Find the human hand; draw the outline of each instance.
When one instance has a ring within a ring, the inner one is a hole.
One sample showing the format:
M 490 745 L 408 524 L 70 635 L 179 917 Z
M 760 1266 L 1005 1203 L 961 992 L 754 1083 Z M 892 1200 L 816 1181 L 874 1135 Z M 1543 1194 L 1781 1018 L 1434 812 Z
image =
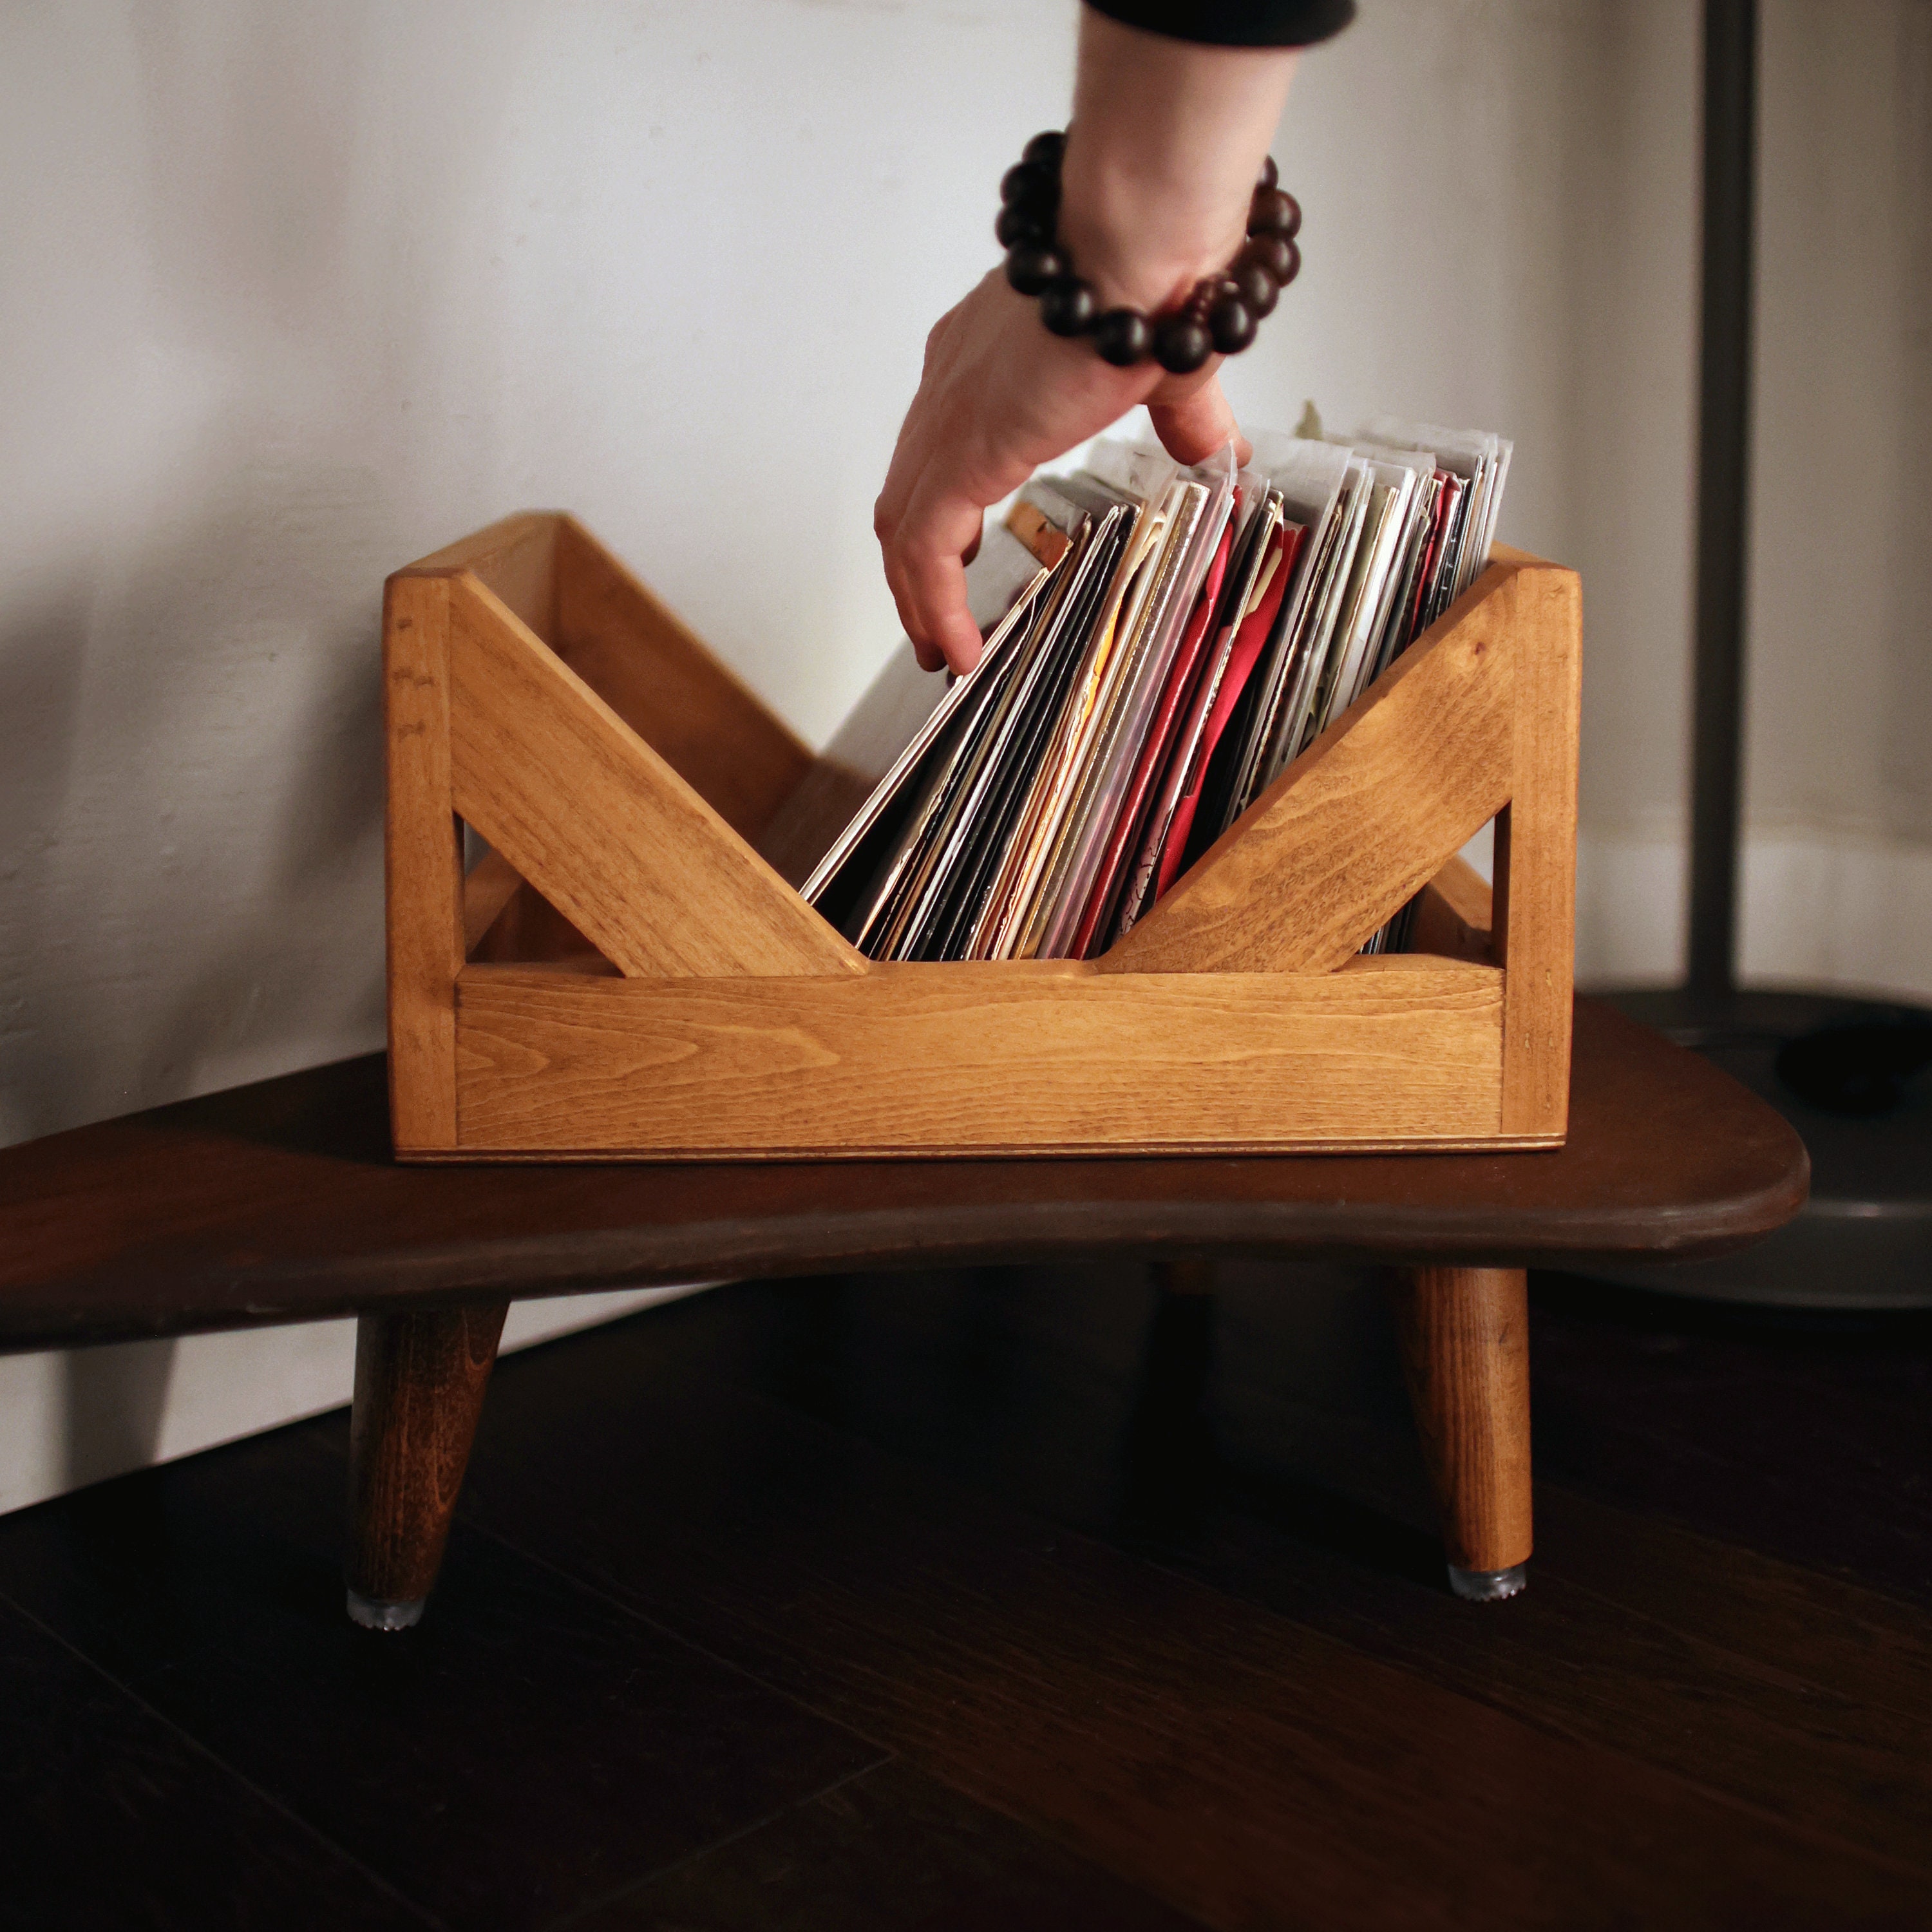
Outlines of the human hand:
M 1058 338 L 1044 326 L 1035 302 L 1017 294 L 995 270 L 940 320 L 928 336 L 920 386 L 900 434 L 874 518 L 888 581 L 922 665 L 966 671 L 978 662 L 982 640 L 968 609 L 964 569 L 978 548 L 985 509 L 1024 483 L 1039 465 L 1064 454 L 1145 402 L 1161 442 L 1179 462 L 1200 462 L 1234 437 L 1243 462 L 1249 458 L 1218 380 L 1219 357 L 1186 376 L 1172 376 L 1150 362 L 1122 370 L 1102 360 L 1090 340 Z M 1153 316 L 1180 300 L 1201 276 L 1226 264 L 1242 242 L 1252 189 L 1280 115 L 1296 59 L 1293 49 L 1198 46 L 1126 26 L 1083 7 L 1072 121 L 1063 159 L 1058 234 L 1102 310 L 1125 304 Z
M 1217 379 L 1218 358 L 1186 376 L 1169 376 L 1151 362 L 1124 370 L 1106 363 L 1087 342 L 1057 337 L 1042 326 L 1036 303 L 1016 293 L 995 270 L 942 318 L 928 335 L 920 386 L 902 429 L 873 520 L 900 617 L 923 668 L 969 671 L 977 662 L 982 640 L 968 608 L 964 569 L 978 548 L 985 509 L 1025 482 L 1036 468 L 1104 430 L 1138 404 L 1146 402 L 1157 435 L 1177 461 L 1200 462 L 1239 433 Z

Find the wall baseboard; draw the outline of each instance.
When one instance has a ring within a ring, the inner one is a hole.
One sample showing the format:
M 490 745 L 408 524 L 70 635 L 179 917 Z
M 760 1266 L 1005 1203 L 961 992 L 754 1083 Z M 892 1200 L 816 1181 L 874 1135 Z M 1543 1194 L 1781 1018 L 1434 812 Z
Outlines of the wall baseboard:
M 1767 988 L 1789 987 L 1932 1000 L 1932 847 L 1808 829 L 1754 830 L 1745 839 L 1738 964 L 1742 984 Z M 1688 857 L 1684 842 L 1672 836 L 1586 832 L 1580 836 L 1578 875 L 1578 976 L 1585 988 L 1672 984 L 1682 976 L 1685 944 Z

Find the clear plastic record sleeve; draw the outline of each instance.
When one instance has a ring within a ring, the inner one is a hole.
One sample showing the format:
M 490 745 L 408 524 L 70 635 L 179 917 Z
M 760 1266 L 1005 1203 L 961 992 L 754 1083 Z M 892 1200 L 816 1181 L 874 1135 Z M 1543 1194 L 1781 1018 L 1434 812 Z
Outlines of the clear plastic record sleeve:
M 1234 501 L 1235 468 L 1230 446 L 1217 464 L 1203 465 L 1192 474 L 1209 480 L 1185 483 L 1186 502 L 1177 517 L 1142 643 L 1124 668 L 1098 748 L 1094 788 L 1040 950 L 1042 956 L 1065 956 L 1084 914 L 1161 691 Z
M 1299 614 L 1295 631 L 1284 639 L 1268 698 L 1273 706 L 1258 713 L 1243 752 L 1243 765 L 1231 805 L 1232 815 L 1239 816 L 1294 758 L 1305 742 L 1330 657 L 1370 506 L 1372 485 L 1369 466 L 1347 449 L 1337 452 L 1344 463 L 1344 481 L 1312 561 L 1309 595 Z
M 1148 458 L 1136 465 L 1129 481 L 1154 494 L 1150 498 L 1086 474 L 1068 480 L 1069 485 L 1124 504 L 1129 520 L 1120 555 L 1076 673 L 1052 731 L 985 914 L 974 936 L 970 957 L 1005 957 L 1022 950 L 1036 925 L 1045 883 L 1051 875 L 1066 814 L 1071 808 L 1123 640 L 1135 625 L 1166 534 L 1167 496 L 1177 469 L 1170 460 Z
M 1101 934 L 1111 931 L 1113 910 L 1129 882 L 1154 790 L 1210 638 L 1232 542 L 1232 527 L 1225 525 L 1160 690 L 1133 764 L 1132 775 L 1118 807 L 1086 905 L 1068 949 L 1073 957 L 1087 957 Z
M 998 938 L 996 956 L 1034 956 L 1043 950 L 1046 928 L 1057 912 L 1068 868 L 1073 862 L 1093 795 L 1096 772 L 1121 684 L 1142 646 L 1172 556 L 1174 526 L 1197 488 L 1175 478 L 1166 485 L 1157 502 L 1149 502 L 1131 549 L 1118 596 L 1111 603 L 1104 638 L 1079 686 L 1080 722 L 1066 751 L 1053 808 L 1030 855 L 1032 882 L 1024 898 L 1016 902 Z
M 1284 526 L 1280 493 L 1265 485 L 1260 509 L 1242 532 L 1242 550 L 1229 574 L 1207 662 L 1194 688 L 1143 830 L 1133 871 L 1114 915 L 1112 938 L 1123 936 L 1177 872 L 1198 805 L 1205 766 L 1218 740 L 1217 720 L 1222 724 L 1252 668 L 1282 599 L 1292 559 L 1284 552 L 1285 529 L 1300 526 Z M 1234 685 L 1224 709 L 1222 700 L 1232 679 Z

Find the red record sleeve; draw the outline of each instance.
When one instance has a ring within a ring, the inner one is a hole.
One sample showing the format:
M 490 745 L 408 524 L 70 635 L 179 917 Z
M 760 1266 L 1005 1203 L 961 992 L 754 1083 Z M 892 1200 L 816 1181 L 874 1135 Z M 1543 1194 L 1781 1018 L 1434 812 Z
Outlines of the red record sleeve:
M 1228 564 L 1233 535 L 1232 522 L 1221 533 L 1201 592 L 1185 628 L 1091 892 L 1070 950 L 1070 957 L 1084 958 L 1119 890 L 1122 875 L 1138 848 L 1136 834 L 1203 661 L 1205 646 Z
M 1218 742 L 1247 682 L 1256 668 L 1263 647 L 1273 627 L 1308 533 L 1305 526 L 1288 525 L 1282 530 L 1281 559 L 1259 605 L 1241 625 L 1201 740 L 1192 786 L 1178 804 L 1162 850 L 1155 890 L 1156 902 L 1168 890 L 1178 872 L 1201 796 L 1202 787 Z

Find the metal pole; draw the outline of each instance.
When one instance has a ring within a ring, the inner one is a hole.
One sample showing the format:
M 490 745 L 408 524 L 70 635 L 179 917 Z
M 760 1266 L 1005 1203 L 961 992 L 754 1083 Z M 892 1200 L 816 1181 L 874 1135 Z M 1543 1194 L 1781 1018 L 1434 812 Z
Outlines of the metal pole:
M 1688 984 L 1693 996 L 1721 1000 L 1734 991 L 1741 794 L 1744 611 L 1748 530 L 1757 23 L 1756 0 L 1705 0 L 1702 298 Z

